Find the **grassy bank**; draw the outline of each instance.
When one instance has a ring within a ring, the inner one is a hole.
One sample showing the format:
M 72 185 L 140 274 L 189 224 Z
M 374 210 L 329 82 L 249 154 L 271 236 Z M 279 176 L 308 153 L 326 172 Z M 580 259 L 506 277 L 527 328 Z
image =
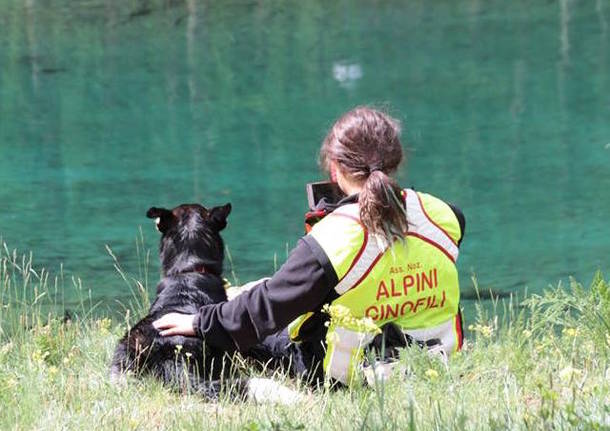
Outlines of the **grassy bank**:
M 153 380 L 134 380 L 124 386 L 112 386 L 107 379 L 107 367 L 117 340 L 148 304 L 136 279 L 124 278 L 134 289 L 136 299 L 123 319 L 93 318 L 93 305 L 77 280 L 66 281 L 33 268 L 30 256 L 23 257 L 4 249 L 0 255 L 0 429 L 251 429 L 574 429 L 610 429 L 610 287 L 598 276 L 589 288 L 576 285 L 552 289 L 540 296 L 495 302 L 492 307 L 479 307 L 477 321 L 465 323 L 471 330 L 464 350 L 453 357 L 448 368 L 417 348 L 407 349 L 402 359 L 407 370 L 378 387 L 313 393 L 301 389 L 306 400 L 298 406 L 264 405 L 225 399 L 217 403 L 206 403 L 194 395 L 172 392 Z M 67 288 L 80 289 L 82 301 L 72 312 L 72 319 L 64 319 L 60 291 Z M 298 387 L 296 383 L 274 376 L 288 385 Z

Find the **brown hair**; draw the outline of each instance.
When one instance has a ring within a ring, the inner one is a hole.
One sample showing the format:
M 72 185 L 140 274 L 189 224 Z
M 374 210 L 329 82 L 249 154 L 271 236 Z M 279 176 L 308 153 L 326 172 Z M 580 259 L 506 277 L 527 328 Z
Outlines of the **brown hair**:
M 330 162 L 334 161 L 350 180 L 363 183 L 363 188 L 359 196 L 360 214 L 361 221 L 370 232 L 381 235 L 387 239 L 390 243 L 396 239 L 403 239 L 408 227 L 404 205 L 399 186 L 390 175 L 395 172 L 403 157 L 400 139 L 400 123 L 385 113 L 368 107 L 358 107 L 345 114 L 335 122 L 322 144 L 320 155 L 321 165 L 330 172 Z

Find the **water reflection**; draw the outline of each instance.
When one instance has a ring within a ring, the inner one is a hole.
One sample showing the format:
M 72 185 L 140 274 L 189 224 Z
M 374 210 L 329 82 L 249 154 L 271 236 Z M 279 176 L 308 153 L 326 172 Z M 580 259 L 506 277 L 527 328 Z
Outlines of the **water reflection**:
M 602 4 L 603 4 L 602 0 L 596 0 L 596 9 L 602 31 L 601 34 L 602 38 L 607 35 L 606 34 L 608 28 L 608 24 L 604 13 Z
M 301 234 L 305 182 L 321 178 L 315 162 L 320 142 L 332 120 L 353 105 L 385 102 L 403 121 L 410 161 L 398 172 L 401 183 L 434 193 L 460 205 L 468 217 L 468 231 L 461 255 L 462 280 L 467 287 L 470 271 L 476 272 L 482 286 L 504 292 L 524 287 L 541 288 L 570 273 L 586 279 L 597 267 L 608 268 L 606 215 L 610 209 L 610 159 L 609 76 L 607 8 L 604 2 L 511 3 L 471 1 L 430 4 L 423 2 L 354 2 L 348 10 L 340 4 L 314 1 L 286 5 L 280 2 L 123 2 L 26 1 L 0 5 L 0 63 L 4 66 L 0 78 L 0 234 L 14 247 L 33 250 L 41 263 L 56 268 L 61 260 L 93 287 L 94 298 L 124 295 L 103 248 L 108 243 L 127 267 L 137 270 L 134 242 L 138 225 L 143 224 L 148 244 L 154 251 L 157 236 L 143 214 L 150 205 L 172 206 L 189 200 L 217 205 L 231 200 L 235 208 L 225 235 L 241 280 L 269 274 Z
M 333 64 L 332 72 L 333 74 L 333 78 L 342 86 L 346 88 L 353 88 L 356 82 L 357 81 L 362 78 L 362 67 L 358 64 L 348 64 L 339 62 Z

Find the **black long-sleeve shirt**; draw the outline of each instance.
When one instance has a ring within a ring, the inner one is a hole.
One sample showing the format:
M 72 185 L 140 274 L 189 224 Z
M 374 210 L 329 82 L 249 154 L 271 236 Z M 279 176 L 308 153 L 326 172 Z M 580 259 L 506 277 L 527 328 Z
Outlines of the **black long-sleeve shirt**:
M 336 274 L 327 256 L 312 236 L 307 236 L 300 239 L 285 263 L 273 276 L 228 302 L 207 306 L 201 308 L 194 324 L 196 332 L 211 345 L 227 351 L 239 350 L 246 351 L 259 341 L 285 327 L 299 315 L 318 309 L 324 304 L 336 298 L 334 287 L 338 282 Z
M 302 314 L 320 309 L 322 305 L 330 302 L 339 297 L 334 288 L 339 281 L 326 253 L 311 235 L 301 238 L 283 266 L 269 279 L 262 282 L 228 302 L 201 307 L 194 323 L 195 332 L 210 345 L 229 352 L 236 350 L 244 352 L 266 337 L 286 327 L 289 323 Z M 465 227 L 465 217 L 458 208 L 451 206 L 459 222 L 463 238 Z M 313 331 L 312 336 L 320 335 L 322 331 L 316 331 L 316 321 L 322 328 L 322 322 L 318 315 L 309 326 Z

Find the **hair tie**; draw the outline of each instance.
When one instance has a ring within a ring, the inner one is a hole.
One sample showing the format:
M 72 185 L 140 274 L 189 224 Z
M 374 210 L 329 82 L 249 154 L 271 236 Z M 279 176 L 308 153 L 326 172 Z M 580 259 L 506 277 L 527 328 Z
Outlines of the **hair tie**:
M 371 165 L 369 168 L 369 174 L 371 174 L 376 171 L 383 171 L 382 166 L 380 165 Z

